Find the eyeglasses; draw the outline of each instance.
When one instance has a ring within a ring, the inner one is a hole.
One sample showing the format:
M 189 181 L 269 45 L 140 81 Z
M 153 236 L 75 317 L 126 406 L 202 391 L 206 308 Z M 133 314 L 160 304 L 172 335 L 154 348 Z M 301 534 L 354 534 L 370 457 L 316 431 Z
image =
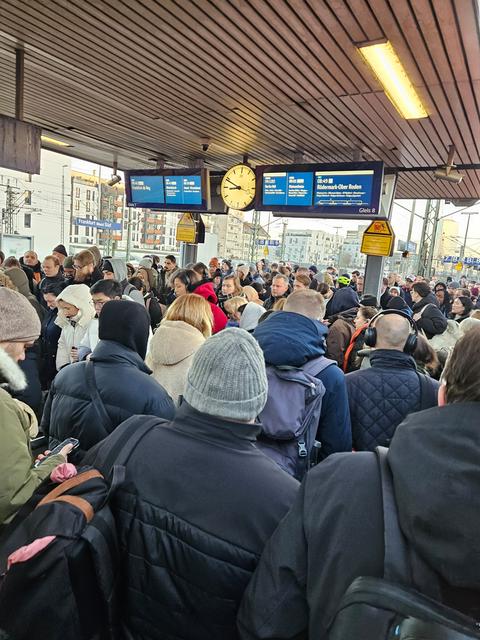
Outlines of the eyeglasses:
M 94 301 L 93 303 L 95 308 L 97 308 L 97 307 L 101 308 L 110 300 L 107 300 L 103 301 Z

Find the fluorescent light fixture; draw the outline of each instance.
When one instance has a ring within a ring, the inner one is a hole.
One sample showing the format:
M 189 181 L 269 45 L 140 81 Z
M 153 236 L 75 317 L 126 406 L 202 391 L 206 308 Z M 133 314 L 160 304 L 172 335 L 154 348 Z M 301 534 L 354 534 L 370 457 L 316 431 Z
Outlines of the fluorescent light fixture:
M 386 94 L 401 116 L 406 119 L 418 119 L 428 117 L 428 113 L 422 103 L 391 43 L 388 41 L 384 43 L 359 46 L 359 51 L 372 69 L 383 87 Z
M 73 146 L 68 143 L 52 138 L 48 136 L 42 135 L 41 138 L 42 142 L 46 142 L 46 143 L 62 147 L 68 147 Z

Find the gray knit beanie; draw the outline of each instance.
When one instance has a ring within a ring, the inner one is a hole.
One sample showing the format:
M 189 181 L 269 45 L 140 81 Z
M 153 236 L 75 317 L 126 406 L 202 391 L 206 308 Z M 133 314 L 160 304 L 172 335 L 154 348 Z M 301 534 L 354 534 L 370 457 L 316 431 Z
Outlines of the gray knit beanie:
M 18 292 L 8 289 L 4 287 L 0 287 L 0 342 L 33 342 L 39 337 L 41 329 L 40 321 L 35 310 L 25 296 Z
M 231 328 L 222 331 L 208 339 L 195 354 L 192 365 L 188 373 L 184 398 L 193 408 L 203 413 L 228 419 L 234 421 L 248 422 L 258 416 L 266 404 L 268 389 L 268 384 L 263 353 L 255 339 L 243 329 Z

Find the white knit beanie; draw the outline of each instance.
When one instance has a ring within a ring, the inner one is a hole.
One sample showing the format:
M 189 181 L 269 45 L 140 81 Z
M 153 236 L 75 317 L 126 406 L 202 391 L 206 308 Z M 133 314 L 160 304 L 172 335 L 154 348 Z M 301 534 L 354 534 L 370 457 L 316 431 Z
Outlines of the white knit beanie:
M 243 329 L 230 328 L 222 331 L 208 339 L 195 354 L 187 379 L 184 398 L 193 408 L 203 413 L 228 419 L 234 421 L 247 422 L 257 417 L 267 402 L 268 384 L 263 353 L 255 339 Z

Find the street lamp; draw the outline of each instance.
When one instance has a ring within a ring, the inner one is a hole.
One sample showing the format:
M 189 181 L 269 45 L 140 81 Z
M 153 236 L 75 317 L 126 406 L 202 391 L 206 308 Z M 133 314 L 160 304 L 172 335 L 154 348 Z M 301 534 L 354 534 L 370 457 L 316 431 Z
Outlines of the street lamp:
M 469 211 L 471 212 L 466 211 L 461 213 L 463 214 L 461 215 L 467 215 L 468 217 L 466 229 L 464 242 L 462 247 L 461 249 L 460 260 L 463 262 L 465 255 L 467 243 L 468 234 L 470 222 L 470 217 L 473 215 L 477 215 L 480 213 L 477 211 Z

